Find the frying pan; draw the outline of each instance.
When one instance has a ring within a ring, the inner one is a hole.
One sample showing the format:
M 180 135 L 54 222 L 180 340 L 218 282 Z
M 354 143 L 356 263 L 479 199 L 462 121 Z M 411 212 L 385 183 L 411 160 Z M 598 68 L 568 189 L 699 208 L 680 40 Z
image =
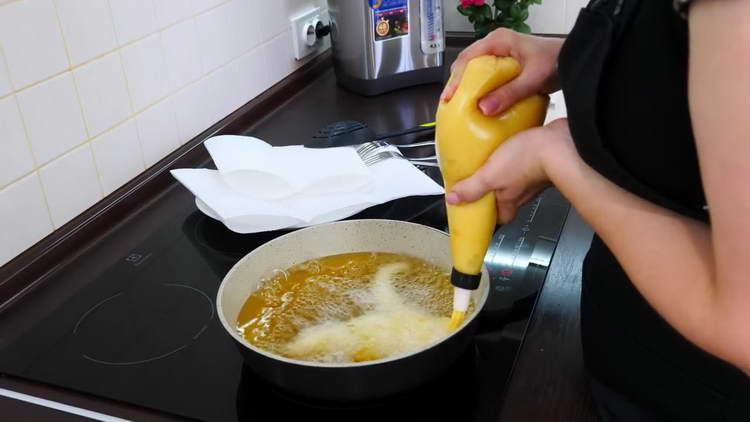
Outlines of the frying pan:
M 254 346 L 245 340 L 235 329 L 238 315 L 245 301 L 259 286 L 263 278 L 271 276 L 274 270 L 285 269 L 307 260 L 336 254 L 359 252 L 388 252 L 414 256 L 434 263 L 446 269 L 451 268 L 449 235 L 436 229 L 418 224 L 391 220 L 350 220 L 315 226 L 295 231 L 275 239 L 254 250 L 237 262 L 224 278 L 218 291 L 217 308 L 220 321 L 227 332 L 235 341 L 245 361 L 246 366 L 277 387 L 290 393 L 308 398 L 333 402 L 372 400 L 404 392 L 431 380 L 443 372 L 458 359 L 471 342 L 477 323 L 477 315 L 487 300 L 489 280 L 487 269 L 483 271 L 479 289 L 474 292 L 473 300 L 476 306 L 460 328 L 447 337 L 414 352 L 372 361 L 353 363 L 327 363 L 296 360 L 277 355 Z

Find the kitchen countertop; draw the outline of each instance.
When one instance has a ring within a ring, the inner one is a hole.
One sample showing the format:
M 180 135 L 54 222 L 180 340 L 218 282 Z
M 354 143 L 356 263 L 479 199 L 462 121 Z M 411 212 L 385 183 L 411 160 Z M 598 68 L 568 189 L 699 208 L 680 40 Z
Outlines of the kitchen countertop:
M 539 420 L 581 421 L 594 420 L 590 397 L 583 370 L 579 330 L 579 307 L 581 264 L 593 232 L 572 209 L 569 214 L 513 370 L 512 377 L 506 391 L 500 421 Z M 377 133 L 384 133 L 432 121 L 441 86 L 437 84 L 418 86 L 375 97 L 361 97 L 337 87 L 333 73 L 330 69 L 296 94 L 278 109 L 259 122 L 235 133 L 256 136 L 275 145 L 301 144 L 323 125 L 340 120 L 358 120 L 366 123 Z M 193 196 L 175 183 L 153 201 L 145 204 L 118 227 L 118 242 L 84 252 L 83 257 L 120 257 L 142 241 L 166 220 L 184 218 L 195 210 Z M 13 311 L 13 321 L 24 321 L 10 325 L 7 318 L 0 321 L 0 346 L 31 326 L 38 318 L 33 309 L 21 308 Z M 57 400 L 106 413 L 108 409 L 121 409 L 120 405 L 55 389 L 53 397 Z M 70 286 L 46 285 L 30 294 L 37 302 L 52 307 L 66 299 Z M 14 379 L 0 377 L 0 387 L 37 395 L 45 394 L 45 388 Z M 88 271 L 103 271 L 107 259 L 78 259 Z M 18 411 L 18 404 L 2 399 L 0 403 L 0 415 Z M 134 418 L 156 416 L 145 411 L 129 414 Z M 450 49 L 448 57 L 455 57 L 457 49 Z M 50 412 L 50 420 L 67 420 L 53 418 L 54 414 Z

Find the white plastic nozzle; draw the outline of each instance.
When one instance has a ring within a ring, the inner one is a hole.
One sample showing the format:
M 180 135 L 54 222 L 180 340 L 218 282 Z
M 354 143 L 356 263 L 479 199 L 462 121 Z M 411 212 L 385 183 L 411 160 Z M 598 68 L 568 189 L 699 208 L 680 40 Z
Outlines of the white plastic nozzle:
M 455 287 L 454 291 L 453 311 L 467 312 L 470 302 L 471 298 L 472 290 Z

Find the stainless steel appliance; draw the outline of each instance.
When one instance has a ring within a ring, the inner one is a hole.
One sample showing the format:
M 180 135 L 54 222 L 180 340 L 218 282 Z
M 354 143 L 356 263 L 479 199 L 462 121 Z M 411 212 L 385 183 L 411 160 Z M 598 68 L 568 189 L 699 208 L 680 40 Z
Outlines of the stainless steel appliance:
M 364 95 L 374 95 L 408 86 L 441 81 L 443 77 L 443 53 L 445 44 L 441 0 L 328 0 L 331 20 L 331 33 L 335 68 L 338 84 L 352 91 Z

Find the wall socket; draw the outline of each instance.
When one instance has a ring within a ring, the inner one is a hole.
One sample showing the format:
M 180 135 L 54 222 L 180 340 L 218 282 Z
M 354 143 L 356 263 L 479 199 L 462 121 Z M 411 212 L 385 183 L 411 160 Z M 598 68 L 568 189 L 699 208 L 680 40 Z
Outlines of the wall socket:
M 324 25 L 329 25 L 330 19 L 327 10 L 317 7 L 291 18 L 290 19 L 294 56 L 296 60 L 301 60 L 310 55 L 324 50 L 330 46 L 330 40 L 329 36 L 318 39 L 315 34 L 315 27 L 319 21 Z

